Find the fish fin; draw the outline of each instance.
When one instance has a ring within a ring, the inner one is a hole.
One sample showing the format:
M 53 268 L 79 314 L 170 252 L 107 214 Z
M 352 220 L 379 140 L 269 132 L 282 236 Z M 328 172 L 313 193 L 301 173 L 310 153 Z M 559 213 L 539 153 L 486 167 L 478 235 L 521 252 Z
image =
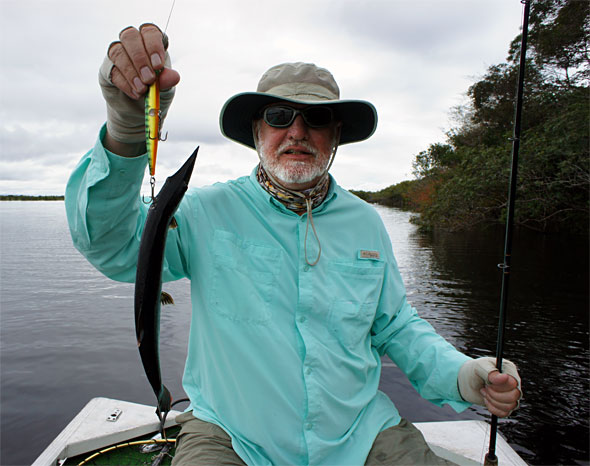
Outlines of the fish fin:
M 160 301 L 162 305 L 164 305 L 175 304 L 172 296 L 168 293 L 164 291 L 161 292 Z
M 171 229 L 176 229 L 178 226 L 178 224 L 175 218 L 176 217 L 172 217 L 169 227 Z

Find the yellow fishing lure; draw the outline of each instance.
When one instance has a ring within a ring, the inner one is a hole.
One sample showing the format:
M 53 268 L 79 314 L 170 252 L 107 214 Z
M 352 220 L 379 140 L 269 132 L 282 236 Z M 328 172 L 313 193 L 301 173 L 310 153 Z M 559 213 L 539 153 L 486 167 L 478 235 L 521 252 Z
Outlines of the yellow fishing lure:
M 160 94 L 159 77 L 156 77 L 154 83 L 150 85 L 145 98 L 145 120 L 146 142 L 149 164 L 150 177 L 154 177 L 157 157 L 158 142 L 166 140 L 161 138 L 161 121 L 160 98 Z

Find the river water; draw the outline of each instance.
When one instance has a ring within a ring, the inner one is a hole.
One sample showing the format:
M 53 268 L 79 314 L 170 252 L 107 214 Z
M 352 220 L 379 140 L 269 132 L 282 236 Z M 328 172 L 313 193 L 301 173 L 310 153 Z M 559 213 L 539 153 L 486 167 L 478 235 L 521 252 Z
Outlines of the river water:
M 66 222 L 63 202 L 15 202 L 0 202 L 0 287 L 1 465 L 30 464 L 89 400 L 99 395 L 153 405 L 153 394 L 144 374 L 135 343 L 133 317 L 133 285 L 112 282 L 93 269 L 72 246 Z M 505 356 L 518 364 L 523 380 L 524 398 L 520 409 L 508 420 L 500 421 L 500 431 L 529 464 L 589 464 L 589 380 L 590 374 L 588 320 L 588 239 L 542 235 L 522 230 L 515 235 Z M 387 227 L 408 293 L 408 298 L 422 316 L 459 349 L 473 356 L 494 355 L 501 276 L 496 265 L 503 260 L 503 229 L 476 233 L 441 233 L 423 236 L 408 222 L 410 214 L 394 209 L 376 206 Z M 190 315 L 189 283 L 183 280 L 165 286 L 177 303 L 165 311 L 162 318 L 161 353 L 164 380 L 177 399 L 182 395 L 181 382 Z M 394 399 L 403 416 L 415 421 L 470 419 L 489 419 L 484 409 L 472 408 L 459 415 L 449 408 L 438 408 L 420 399 L 396 367 L 385 366 L 380 387 Z

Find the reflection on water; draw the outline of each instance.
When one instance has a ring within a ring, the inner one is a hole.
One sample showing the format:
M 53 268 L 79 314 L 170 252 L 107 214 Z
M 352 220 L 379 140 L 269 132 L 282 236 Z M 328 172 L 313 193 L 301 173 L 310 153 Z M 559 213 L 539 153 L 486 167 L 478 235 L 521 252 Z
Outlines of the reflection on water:
M 112 282 L 98 273 L 72 248 L 62 202 L 0 202 L 1 405 L 1 464 L 29 464 L 92 397 L 103 396 L 153 404 L 153 394 L 145 378 L 136 347 L 133 320 L 133 285 Z M 505 354 L 520 366 L 525 394 L 521 409 L 510 420 L 501 422 L 501 431 L 526 460 L 533 464 L 580 464 L 588 461 L 588 242 L 521 232 L 515 236 L 514 253 Z M 377 206 L 388 230 L 411 303 L 438 331 L 462 351 L 475 356 L 494 354 L 501 278 L 496 266 L 503 259 L 503 231 L 422 235 L 408 221 L 409 213 Z M 161 331 L 162 376 L 177 399 L 183 396 L 181 385 L 190 315 L 189 287 L 186 279 L 166 285 L 178 305 L 163 311 Z M 484 409 L 473 408 L 457 416 L 451 409 L 438 408 L 418 398 L 403 375 L 395 368 L 385 367 L 381 386 L 395 401 L 403 416 L 415 421 L 485 418 Z
M 511 418 L 514 422 L 504 422 L 501 428 L 503 433 L 527 461 L 536 464 L 558 464 L 587 463 L 589 452 L 589 382 L 588 311 L 589 307 L 588 278 L 588 239 L 545 235 L 519 230 L 514 238 L 505 348 L 505 357 L 517 363 L 522 377 L 525 396 L 520 409 Z M 378 206 L 390 234 L 408 292 L 409 299 L 423 317 L 427 318 L 439 332 L 461 350 L 472 356 L 495 355 L 501 280 L 497 265 L 503 260 L 504 230 L 500 228 L 476 233 L 439 233 L 424 236 L 406 221 L 410 214 Z

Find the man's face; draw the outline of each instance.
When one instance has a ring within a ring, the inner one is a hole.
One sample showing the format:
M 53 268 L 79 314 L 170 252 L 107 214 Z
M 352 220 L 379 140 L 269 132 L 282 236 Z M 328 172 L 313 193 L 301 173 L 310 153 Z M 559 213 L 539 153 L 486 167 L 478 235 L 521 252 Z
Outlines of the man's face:
M 256 122 L 254 126 L 256 144 L 261 162 L 266 171 L 286 188 L 299 191 L 311 188 L 317 184 L 326 169 L 339 136 L 339 123 L 333 123 L 329 126 L 320 128 L 314 128 L 307 126 L 301 115 L 297 115 L 292 124 L 286 128 L 276 128 L 268 125 L 263 119 Z M 289 103 L 291 107 L 299 109 L 306 106 Z

